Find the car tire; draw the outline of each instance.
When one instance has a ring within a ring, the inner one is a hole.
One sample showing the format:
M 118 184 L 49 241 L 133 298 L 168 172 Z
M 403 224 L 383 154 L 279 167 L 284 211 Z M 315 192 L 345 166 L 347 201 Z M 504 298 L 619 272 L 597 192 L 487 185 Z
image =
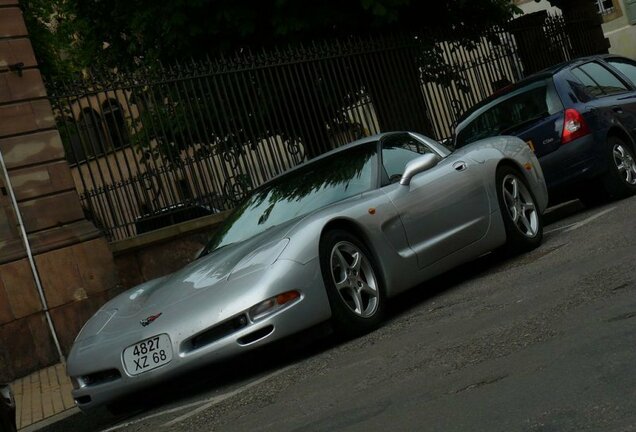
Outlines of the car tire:
M 618 199 L 633 195 L 636 191 L 636 159 L 633 148 L 618 137 L 610 136 L 607 141 L 607 147 L 609 154 L 609 164 L 608 171 L 603 175 L 602 180 L 605 189 L 608 195 L 614 199 Z
M 497 194 L 506 233 L 507 240 L 504 250 L 512 255 L 534 249 L 540 245 L 543 235 L 543 223 L 542 216 L 537 206 L 536 200 L 522 174 L 517 170 L 509 166 L 502 166 L 497 170 L 496 179 Z
M 332 313 L 332 323 L 337 333 L 346 336 L 355 336 L 366 333 L 378 327 L 383 320 L 385 309 L 385 294 L 381 274 L 373 256 L 365 245 L 355 236 L 344 230 L 336 229 L 324 234 L 320 244 L 320 263 L 323 278 Z

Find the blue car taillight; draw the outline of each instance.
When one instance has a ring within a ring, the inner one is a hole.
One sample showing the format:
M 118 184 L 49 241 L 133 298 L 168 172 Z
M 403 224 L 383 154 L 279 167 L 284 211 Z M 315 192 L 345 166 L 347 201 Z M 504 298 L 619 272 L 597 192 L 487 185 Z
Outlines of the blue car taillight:
M 564 122 L 561 143 L 564 144 L 568 143 L 574 140 L 592 133 L 590 129 L 582 115 L 576 109 L 566 109 L 564 115 Z

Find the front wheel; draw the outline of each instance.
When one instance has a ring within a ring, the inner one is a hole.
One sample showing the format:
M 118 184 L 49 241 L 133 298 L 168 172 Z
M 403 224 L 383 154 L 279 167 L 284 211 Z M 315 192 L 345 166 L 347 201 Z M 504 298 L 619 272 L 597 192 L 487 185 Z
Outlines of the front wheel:
M 504 166 L 498 169 L 496 177 L 498 199 L 507 237 L 506 249 L 513 254 L 535 249 L 541 243 L 543 234 L 543 222 L 536 201 L 525 180 L 519 172 L 512 167 Z
M 385 302 L 384 292 L 378 268 L 374 261 L 373 257 L 367 248 L 358 238 L 343 230 L 333 230 L 325 233 L 320 246 L 320 258 L 322 274 L 331 308 L 333 324 L 339 333 L 352 336 L 370 331 L 376 328 L 382 320 L 384 314 Z

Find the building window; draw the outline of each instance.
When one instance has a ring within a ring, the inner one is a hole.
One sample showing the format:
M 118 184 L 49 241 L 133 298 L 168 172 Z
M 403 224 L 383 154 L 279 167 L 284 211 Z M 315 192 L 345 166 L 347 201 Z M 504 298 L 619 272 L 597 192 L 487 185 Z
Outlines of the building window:
M 193 196 L 189 183 L 187 179 L 181 179 L 177 180 L 177 186 L 179 193 L 179 195 L 182 200 L 182 201 L 186 201 L 190 200 L 194 197 Z
M 92 108 L 84 108 L 81 113 L 78 120 L 78 124 L 80 140 L 80 147 L 75 154 L 77 163 L 92 157 L 104 155 L 105 146 L 105 134 L 104 134 L 102 117 Z
M 57 125 L 63 144 L 67 161 L 71 164 L 75 164 L 82 161 L 86 160 L 86 153 L 82 146 L 80 131 L 77 121 L 72 116 L 66 116 L 57 119 Z
M 109 99 L 102 104 L 102 111 L 107 134 L 114 149 L 119 149 L 125 146 L 129 143 L 128 132 L 127 133 L 126 125 L 120 104 L 115 99 Z
M 615 11 L 613 0 L 595 0 L 597 5 L 598 10 L 601 15 L 608 15 L 614 13 Z

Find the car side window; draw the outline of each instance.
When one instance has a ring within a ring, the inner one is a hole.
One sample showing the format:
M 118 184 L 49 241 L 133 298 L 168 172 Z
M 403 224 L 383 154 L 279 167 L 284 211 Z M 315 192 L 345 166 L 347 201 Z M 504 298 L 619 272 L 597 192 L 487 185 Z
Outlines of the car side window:
M 631 81 L 632 85 L 636 86 L 636 65 L 633 61 L 626 59 L 622 59 L 614 58 L 606 60 L 608 63 L 619 71 L 624 75 Z
M 579 69 L 575 67 L 571 72 L 578 80 L 583 86 L 581 90 L 589 97 L 596 98 L 604 95 L 602 90 L 586 73 Z
M 435 153 L 429 147 L 409 135 L 399 135 L 390 137 L 384 140 L 382 144 L 382 162 L 390 183 L 399 181 L 403 173 L 408 162 L 422 155 L 429 153 Z
M 629 91 L 627 87 L 611 71 L 600 64 L 595 62 L 590 62 L 572 69 L 572 74 L 578 78 L 584 86 L 587 93 L 593 97 L 598 97 L 626 92 Z

